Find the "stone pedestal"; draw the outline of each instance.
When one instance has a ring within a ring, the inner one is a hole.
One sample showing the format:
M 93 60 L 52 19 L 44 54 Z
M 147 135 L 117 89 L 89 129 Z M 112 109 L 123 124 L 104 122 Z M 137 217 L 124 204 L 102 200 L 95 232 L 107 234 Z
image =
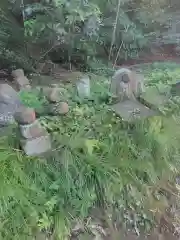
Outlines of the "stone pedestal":
M 19 129 L 21 137 L 20 144 L 23 151 L 29 156 L 37 156 L 45 153 L 51 150 L 51 140 L 49 135 L 47 131 L 44 129 L 36 118 L 36 115 L 34 109 L 27 107 L 21 105 L 17 110 L 14 115 L 15 120 L 16 120 L 19 125 Z M 22 69 L 18 69 L 12 72 L 12 76 L 19 90 L 27 90 L 31 89 L 30 83 L 28 79 L 24 74 L 24 72 Z
M 139 119 L 143 119 L 154 116 L 158 115 L 159 113 L 154 110 L 151 109 L 145 106 L 139 102 L 138 101 L 126 100 L 127 101 L 120 102 L 112 106 L 112 110 L 121 117 L 123 121 L 131 122 L 136 120 Z
M 42 127 L 38 120 L 35 120 L 33 123 L 25 125 L 19 125 L 20 131 L 20 132 L 22 136 L 23 137 L 27 139 L 37 138 L 43 136 L 45 136 L 47 134 L 46 130 Z
M 51 141 L 49 136 L 47 133 L 47 135 L 35 138 L 27 139 L 21 139 L 20 144 L 21 142 L 21 146 L 25 153 L 29 156 L 36 156 L 41 155 L 51 150 Z
M 125 68 L 122 68 L 117 71 L 113 76 L 110 90 L 112 94 L 112 95 L 116 95 L 117 99 L 114 105 L 112 105 L 111 109 L 117 113 L 123 120 L 130 122 L 135 120 L 140 119 L 148 118 L 154 116 L 159 115 L 158 109 L 156 108 L 152 108 L 152 104 L 147 104 L 148 100 L 146 102 L 145 97 L 145 95 L 147 99 L 147 95 L 144 89 L 144 80 L 142 75 Z M 155 94 L 156 98 L 159 97 L 160 96 Z M 143 98 L 144 100 L 140 102 L 139 99 L 143 100 L 141 99 Z M 155 98 L 153 98 L 154 102 Z
M 49 135 L 45 129 L 44 129 L 36 118 L 34 110 L 32 109 L 27 108 L 23 107 L 17 114 L 16 112 L 16 121 L 18 122 L 21 135 L 22 139 L 21 137 L 20 143 L 21 147 L 26 154 L 30 156 L 37 156 L 45 153 L 51 149 L 51 140 Z

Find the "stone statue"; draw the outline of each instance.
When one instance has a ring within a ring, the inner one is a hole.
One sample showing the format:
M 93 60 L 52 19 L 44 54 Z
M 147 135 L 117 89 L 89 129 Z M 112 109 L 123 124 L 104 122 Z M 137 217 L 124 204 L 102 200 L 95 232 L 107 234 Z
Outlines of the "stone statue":
M 142 75 L 136 73 L 126 68 L 122 68 L 118 70 L 117 70 L 114 75 L 111 82 L 110 91 L 117 101 L 121 101 L 129 99 L 134 100 L 139 97 L 142 92 L 144 92 L 144 83 Z

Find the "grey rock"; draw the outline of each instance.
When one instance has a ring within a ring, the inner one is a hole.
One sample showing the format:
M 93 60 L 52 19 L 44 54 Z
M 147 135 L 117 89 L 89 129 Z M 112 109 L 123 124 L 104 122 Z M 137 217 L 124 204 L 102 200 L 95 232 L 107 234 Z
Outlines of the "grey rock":
M 16 83 L 19 89 L 21 89 L 25 87 L 26 86 L 30 86 L 30 83 L 28 79 L 26 78 L 28 77 L 22 76 L 24 77 L 20 77 L 16 79 L 15 78 L 15 83 Z
M 40 90 L 44 94 L 48 101 L 56 103 L 61 101 L 64 95 L 66 95 L 67 91 L 66 93 L 66 89 L 60 87 L 54 86 L 53 85 L 49 87 L 45 86 L 47 87 L 41 87 Z
M 25 125 L 21 125 L 19 126 L 21 134 L 24 138 L 28 139 L 40 137 L 46 135 L 46 131 L 41 125 L 37 119 L 36 121 L 30 124 Z
M 4 103 L 9 104 L 20 106 L 21 104 L 20 98 L 19 97 L 18 92 L 15 91 L 10 85 L 6 84 L 0 84 L 0 103 Z
M 14 120 L 13 114 L 7 113 L 9 114 L 2 113 L 4 114 L 0 114 L 0 125 L 1 127 L 4 126 L 15 123 L 15 118 Z
M 59 88 L 52 88 L 48 96 L 47 95 L 47 99 L 51 102 L 55 102 L 54 103 L 60 102 L 62 96 L 61 91 Z
M 41 155 L 51 150 L 51 140 L 49 135 L 47 134 L 46 136 L 42 136 L 37 138 L 31 139 L 22 139 L 20 142 L 22 149 L 26 154 L 26 155 L 31 156 L 36 156 Z
M 77 86 L 77 90 L 79 97 L 84 98 L 88 98 L 90 95 L 90 81 L 89 76 L 84 75 L 76 84 Z
M 11 74 L 13 78 L 16 78 L 24 76 L 24 72 L 23 69 L 17 69 L 11 72 L 13 73 Z
M 69 111 L 69 107 L 67 103 L 65 102 L 60 102 L 56 104 L 50 104 L 50 114 L 55 115 L 63 115 L 68 113 Z
M 23 106 L 19 107 L 18 109 L 14 115 L 15 120 L 20 124 L 22 125 L 29 124 L 33 123 L 36 119 L 36 115 L 34 109 Z
M 6 104 L 0 103 L 0 123 L 1 127 L 3 124 L 4 126 L 7 125 L 15 123 L 15 120 L 16 122 L 14 115 L 15 117 L 15 115 L 18 110 L 18 109 L 17 105 Z
M 21 69 L 16 69 L 18 70 L 14 70 L 12 73 L 12 75 L 14 79 L 14 81 L 18 87 L 20 89 L 24 88 L 26 86 L 30 86 L 30 83 L 28 79 L 24 74 L 24 71 Z

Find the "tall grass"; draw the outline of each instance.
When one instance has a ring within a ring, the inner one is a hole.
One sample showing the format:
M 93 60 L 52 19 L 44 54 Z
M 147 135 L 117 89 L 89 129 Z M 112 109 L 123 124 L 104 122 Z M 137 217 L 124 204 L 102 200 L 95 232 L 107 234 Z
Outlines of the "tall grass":
M 77 221 L 85 221 L 91 214 L 94 208 L 102 209 L 102 215 L 110 217 L 111 221 L 119 223 L 124 223 L 125 227 L 135 228 L 136 232 L 148 230 L 159 216 L 163 215 L 168 205 L 168 193 L 172 193 L 173 181 L 179 170 L 179 138 L 177 129 L 172 119 L 161 117 L 148 120 L 130 125 L 121 121 L 121 119 L 109 110 L 109 106 L 103 100 L 107 94 L 108 80 L 94 76 L 92 91 L 92 101 L 79 103 L 69 88 L 69 103 L 71 107 L 69 114 L 63 117 L 41 118 L 41 122 L 52 135 L 53 147 L 51 155 L 44 158 L 29 158 L 17 149 L 17 145 L 9 142 L 8 138 L 2 138 L 0 157 L 0 167 L 1 171 L 0 180 L 1 187 L 0 198 L 0 228 L 1 238 L 6 240 L 17 239 L 30 239 L 40 230 L 48 235 L 52 235 L 55 239 L 68 239 L 71 233 L 71 229 Z M 14 134 L 15 142 L 18 141 L 16 134 Z M 13 135 L 11 132 L 11 140 Z

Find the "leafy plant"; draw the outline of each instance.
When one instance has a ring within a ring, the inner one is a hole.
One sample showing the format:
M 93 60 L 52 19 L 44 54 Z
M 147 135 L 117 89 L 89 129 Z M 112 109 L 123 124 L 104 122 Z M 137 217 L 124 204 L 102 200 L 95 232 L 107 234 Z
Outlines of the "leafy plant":
M 114 63 L 123 58 L 133 58 L 137 56 L 140 50 L 148 46 L 149 40 L 152 40 L 158 33 L 158 29 L 161 29 L 167 21 L 168 16 L 165 11 L 161 11 L 162 6 L 166 10 L 167 4 L 163 1 L 160 3 L 154 3 L 150 4 L 146 1 L 140 1 L 138 4 L 133 1 L 120 1 L 114 0 L 110 2 L 104 1 L 99 2 L 89 1 L 83 1 L 77 0 L 68 2 L 61 0 L 62 1 L 45 2 L 28 5 L 26 8 L 27 15 L 27 19 L 25 22 L 25 31 L 26 33 L 34 43 L 44 43 L 46 47 L 45 54 L 47 50 L 47 45 L 53 54 L 52 57 L 63 55 L 64 59 L 58 59 L 56 60 L 70 62 L 86 62 L 95 58 L 93 56 L 104 57 L 109 55 L 109 58 L 114 60 Z M 153 14 L 149 14 L 149 12 L 153 12 Z
M 22 90 L 19 94 L 21 101 L 25 106 L 30 107 L 37 109 L 42 108 L 43 104 L 47 101 L 45 101 L 45 97 L 41 96 L 40 91 L 33 90 L 29 91 L 24 91 Z
M 6 69 L 7 67 L 11 69 L 15 67 L 22 67 L 26 70 L 28 71 L 32 71 L 33 69 L 33 62 L 28 53 L 27 50 L 25 43 L 24 30 L 23 28 L 18 22 L 12 13 L 11 9 L 11 5 L 9 1 L 2 1 L 0 4 L 1 21 L 0 44 L 0 50 L 1 68 L 5 67 Z
M 153 119 L 143 122 L 139 122 L 133 126 L 129 126 L 118 117 L 110 111 L 107 105 L 99 102 L 99 84 L 104 86 L 104 92 L 108 95 L 108 83 L 102 79 L 97 80 L 95 75 L 93 75 L 92 88 L 93 104 L 85 102 L 79 106 L 72 97 L 71 102 L 72 109 L 68 116 L 60 120 L 59 118 L 53 118 L 42 119 L 42 123 L 52 133 L 56 148 L 55 166 L 59 162 L 59 158 L 61 158 L 60 168 L 62 172 L 61 179 L 56 182 L 53 188 L 57 190 L 58 198 L 64 194 L 68 200 L 68 209 L 75 218 L 83 219 L 88 216 L 89 211 L 98 203 L 105 209 L 112 205 L 111 214 L 115 214 L 117 221 L 124 222 L 126 226 L 134 228 L 137 233 L 144 229 L 149 230 L 159 213 L 154 211 L 157 207 L 163 216 L 164 213 L 167 206 L 167 201 L 160 201 L 166 196 L 160 196 L 159 200 L 154 200 L 154 195 L 163 190 L 168 192 L 171 190 L 160 183 L 162 178 L 165 181 L 172 181 L 172 176 L 175 176 L 179 165 L 177 158 L 179 152 L 178 141 L 175 145 L 173 134 L 174 136 L 175 132 L 178 140 L 177 126 L 175 126 L 172 119 L 161 118 L 159 119 Z M 61 145 L 58 152 L 58 145 Z M 175 127 L 172 129 L 171 124 Z
M 26 51 L 31 52 L 32 57 L 38 60 L 45 57 L 49 54 L 53 59 L 60 62 L 86 66 L 88 61 L 92 61 L 95 58 L 103 58 L 109 56 L 109 59 L 113 60 L 114 64 L 118 61 L 125 58 L 132 58 L 136 57 L 141 49 L 145 49 L 149 45 L 149 41 L 153 39 L 160 34 L 160 31 L 167 22 L 168 16 L 167 11 L 168 7 L 166 1 L 156 2 L 150 3 L 145 0 L 137 2 L 135 1 L 122 1 L 116 0 L 110 1 L 92 1 L 94 0 L 84 1 L 79 0 L 71 1 L 41 1 L 24 5 L 23 10 L 17 1 L 3 1 L 1 5 L 2 12 L 1 16 L 2 20 L 1 23 L 5 28 L 1 37 L 6 33 L 6 40 L 8 38 L 10 42 L 2 40 L 4 44 L 8 43 L 8 46 L 2 47 L 2 52 L 3 60 L 11 59 L 11 63 L 22 64 L 23 68 L 26 61 L 20 61 L 31 54 Z M 18 49 L 22 49 L 21 55 L 13 46 L 14 41 L 19 46 Z M 38 47 L 38 57 L 34 55 L 33 47 Z M 13 25 L 12 20 L 18 20 L 21 18 L 20 24 Z M 10 16 L 8 20 L 5 15 Z M 19 34 L 16 33 L 18 28 Z M 13 38 L 9 38 L 10 34 Z

